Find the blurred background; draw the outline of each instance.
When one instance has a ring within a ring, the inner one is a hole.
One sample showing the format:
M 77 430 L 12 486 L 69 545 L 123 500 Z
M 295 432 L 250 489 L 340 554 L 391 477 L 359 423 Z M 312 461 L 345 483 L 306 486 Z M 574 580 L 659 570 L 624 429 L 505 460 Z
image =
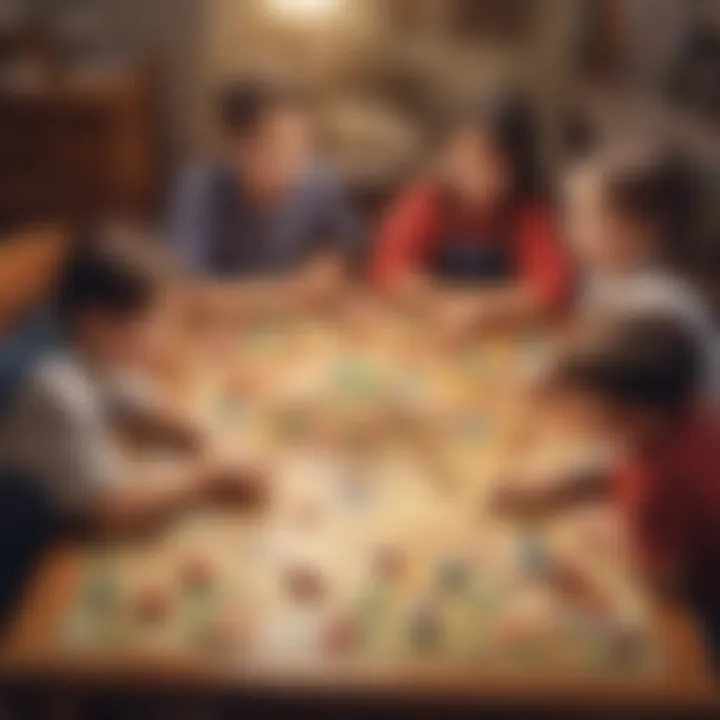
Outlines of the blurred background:
M 352 190 L 372 208 L 378 207 L 423 155 L 428 135 L 448 105 L 490 83 L 511 81 L 524 85 L 535 100 L 542 121 L 543 143 L 549 165 L 559 164 L 573 147 L 586 141 L 589 123 L 595 133 L 616 127 L 666 125 L 689 139 L 707 167 L 709 206 L 717 205 L 720 168 L 720 0 L 1 0 L 0 5 L 0 235 L 39 221 L 75 222 L 114 212 L 151 219 L 162 217 L 168 181 L 179 167 L 213 150 L 213 96 L 222 80 L 244 70 L 269 67 L 292 72 L 313 89 L 324 146 L 345 174 Z

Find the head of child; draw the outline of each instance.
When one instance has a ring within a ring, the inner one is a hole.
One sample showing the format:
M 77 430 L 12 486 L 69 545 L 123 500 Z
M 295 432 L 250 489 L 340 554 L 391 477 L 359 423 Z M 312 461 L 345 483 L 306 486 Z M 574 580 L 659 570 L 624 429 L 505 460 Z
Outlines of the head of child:
M 531 197 L 537 189 L 538 177 L 537 139 L 532 114 L 527 104 L 519 97 L 512 95 L 490 97 L 452 119 L 439 153 L 438 172 L 441 184 L 461 207 L 474 212 L 490 214 Z
M 690 162 L 673 151 L 656 147 L 619 145 L 595 152 L 571 172 L 565 191 L 565 214 L 568 238 L 580 266 L 591 276 L 615 276 L 676 260 L 678 240 L 688 241 L 696 217 L 694 181 Z
M 303 95 L 299 89 L 277 78 L 253 76 L 229 82 L 221 91 L 218 109 L 220 127 L 225 143 L 230 166 L 240 177 L 244 189 L 250 197 L 259 201 L 271 201 L 292 186 L 302 172 L 307 162 L 312 143 L 309 116 Z
M 699 353 L 695 340 L 686 330 L 669 318 L 628 318 L 594 330 L 590 336 L 567 351 L 557 364 L 551 383 L 551 394 L 563 420 L 573 431 L 603 442 L 631 454 L 636 454 L 655 449 L 667 439 L 683 421 L 695 405 L 700 368 Z
M 167 297 L 158 264 L 149 252 L 131 244 L 116 242 L 96 236 L 89 241 L 81 243 L 71 257 L 60 284 L 58 310 L 66 337 L 80 355 L 101 371 L 143 370 L 153 364 L 161 353 L 166 339 Z

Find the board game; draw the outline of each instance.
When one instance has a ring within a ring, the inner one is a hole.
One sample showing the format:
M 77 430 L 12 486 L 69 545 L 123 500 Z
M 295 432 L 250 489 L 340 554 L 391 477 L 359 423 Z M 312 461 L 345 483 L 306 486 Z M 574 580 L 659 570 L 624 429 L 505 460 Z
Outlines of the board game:
M 666 654 L 643 592 L 619 559 L 614 521 L 607 508 L 593 507 L 543 523 L 511 523 L 494 515 L 488 497 L 503 473 L 531 469 L 536 473 L 578 461 L 587 451 L 546 429 L 524 389 L 524 379 L 542 359 L 550 340 L 537 330 L 484 340 L 453 352 L 433 340 L 422 321 L 360 307 L 351 319 L 271 318 L 208 334 L 185 356 L 187 370 L 176 394 L 210 424 L 223 453 L 260 454 L 273 462 L 270 500 L 255 512 L 193 512 L 170 527 L 160 540 L 94 547 L 87 555 L 69 608 L 52 640 L 66 656 L 183 657 L 230 667 L 352 666 L 405 672 L 415 667 L 457 668 L 479 674 L 585 676 L 662 677 Z M 137 460 L 160 465 L 173 460 L 160 455 Z M 582 589 L 588 579 L 594 589 L 591 597 Z

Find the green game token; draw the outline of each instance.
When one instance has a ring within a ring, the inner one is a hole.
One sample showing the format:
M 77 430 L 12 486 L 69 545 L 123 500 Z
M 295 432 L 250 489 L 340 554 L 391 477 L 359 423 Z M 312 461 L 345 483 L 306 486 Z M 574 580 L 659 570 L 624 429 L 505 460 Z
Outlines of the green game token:
M 408 628 L 411 646 L 416 650 L 422 652 L 429 652 L 437 649 L 441 645 L 443 634 L 443 624 L 439 612 L 432 606 L 428 604 L 423 604 L 416 609 L 410 616 Z
M 451 556 L 442 559 L 438 564 L 436 570 L 436 574 L 438 585 L 446 591 L 457 592 L 468 588 L 470 579 L 470 570 L 467 561 L 462 557 Z
M 81 604 L 90 612 L 94 614 L 105 614 L 112 608 L 117 598 L 118 592 L 117 584 L 113 575 L 109 568 L 103 567 L 96 567 L 89 572 L 82 593 Z
M 388 591 L 384 587 L 377 585 L 364 597 L 360 601 L 358 609 L 358 631 L 360 645 L 367 647 L 371 644 L 376 636 L 378 628 L 382 626 L 383 622 L 386 618 L 390 605 L 390 597 Z
M 335 372 L 335 382 L 340 391 L 349 395 L 358 396 L 364 396 L 372 394 L 376 392 L 378 383 L 371 370 L 365 365 L 355 362 L 341 363 Z
M 276 437 L 283 442 L 291 442 L 301 438 L 305 423 L 305 419 L 303 409 L 298 407 L 285 407 L 275 416 L 274 427 Z

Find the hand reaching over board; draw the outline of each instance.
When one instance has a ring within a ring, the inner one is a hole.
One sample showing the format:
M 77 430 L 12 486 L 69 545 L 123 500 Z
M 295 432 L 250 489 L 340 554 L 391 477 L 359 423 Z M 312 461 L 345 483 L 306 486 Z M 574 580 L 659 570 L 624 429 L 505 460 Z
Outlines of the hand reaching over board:
M 203 482 L 208 497 L 211 501 L 223 505 L 227 505 L 256 507 L 265 505 L 269 501 L 270 486 L 268 480 L 269 473 L 263 468 L 261 464 L 248 461 L 236 461 L 232 462 L 215 462 L 208 465 L 203 471 Z

